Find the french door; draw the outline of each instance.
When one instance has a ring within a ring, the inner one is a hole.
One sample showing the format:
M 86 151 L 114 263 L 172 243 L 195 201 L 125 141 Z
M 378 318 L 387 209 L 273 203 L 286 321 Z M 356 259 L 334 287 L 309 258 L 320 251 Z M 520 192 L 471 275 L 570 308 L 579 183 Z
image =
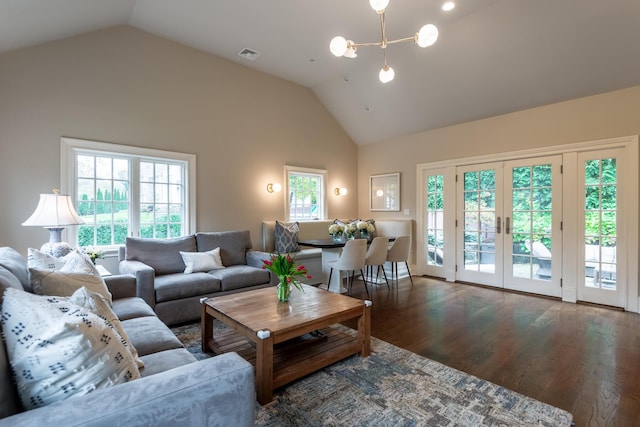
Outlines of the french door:
M 562 222 L 562 177 L 561 173 L 562 155 L 550 156 L 457 167 L 457 179 L 456 276 L 458 280 L 553 296 L 561 296 L 562 242 L 561 230 Z
M 584 267 L 584 274 L 578 274 L 578 300 L 614 306 L 625 306 L 626 278 L 626 256 L 617 257 L 617 248 L 623 248 L 627 245 L 625 197 L 617 196 L 626 194 L 625 181 L 620 177 L 624 176 L 624 150 L 618 149 L 586 152 L 578 155 L 578 173 L 580 190 L 578 222 L 580 232 L 578 244 L 578 255 L 582 261 L 580 265 Z

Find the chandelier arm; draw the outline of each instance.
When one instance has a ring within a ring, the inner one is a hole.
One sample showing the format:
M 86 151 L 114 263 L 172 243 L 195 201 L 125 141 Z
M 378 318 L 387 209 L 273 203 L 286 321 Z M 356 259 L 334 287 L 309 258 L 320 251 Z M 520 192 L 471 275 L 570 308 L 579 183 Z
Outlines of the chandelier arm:
M 382 49 L 386 49 L 387 42 L 386 38 L 385 23 L 385 13 L 384 11 L 380 14 L 381 32 L 381 37 L 382 35 L 381 44 Z
M 402 42 L 411 41 L 415 42 L 416 40 L 416 36 L 411 36 L 413 37 L 408 37 L 394 40 L 385 42 L 388 44 L 393 44 Z
M 382 43 L 380 42 L 372 42 L 368 43 L 352 43 L 349 45 L 357 48 L 359 47 L 374 46 L 382 46 Z

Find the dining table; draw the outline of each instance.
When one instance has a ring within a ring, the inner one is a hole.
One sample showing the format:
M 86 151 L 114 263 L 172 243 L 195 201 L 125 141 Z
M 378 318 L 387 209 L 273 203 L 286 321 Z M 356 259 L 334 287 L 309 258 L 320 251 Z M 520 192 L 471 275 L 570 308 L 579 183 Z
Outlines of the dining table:
M 312 247 L 321 249 L 322 263 L 322 271 L 324 276 L 323 283 L 327 285 L 327 290 L 338 293 L 346 293 L 347 291 L 342 282 L 342 276 L 339 274 L 335 274 L 331 275 L 331 283 L 327 283 L 330 276 L 331 265 L 330 263 L 339 259 L 342 249 L 348 240 L 349 239 L 337 240 L 330 238 L 325 239 L 316 239 L 298 240 L 298 245 L 303 246 Z M 389 237 L 390 242 L 394 241 L 396 237 Z M 370 243 L 371 239 L 367 242 Z

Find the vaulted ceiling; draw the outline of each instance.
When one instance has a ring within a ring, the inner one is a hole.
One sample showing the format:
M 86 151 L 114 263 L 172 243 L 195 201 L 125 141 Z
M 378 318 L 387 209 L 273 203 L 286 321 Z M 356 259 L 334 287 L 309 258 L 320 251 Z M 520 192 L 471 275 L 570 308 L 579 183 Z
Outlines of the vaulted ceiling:
M 333 57 L 328 48 L 331 38 L 338 34 L 359 43 L 380 41 L 380 21 L 367 0 L 179 0 L 0 0 L 0 53 L 94 30 L 125 24 L 309 87 L 358 145 L 373 143 L 431 129 L 640 84 L 640 0 L 457 0 L 455 9 L 447 13 L 441 10 L 442 0 L 391 0 L 386 13 L 386 31 L 388 40 L 412 36 L 424 24 L 433 22 L 440 30 L 436 45 L 423 49 L 412 43 L 392 44 L 387 49 L 388 63 L 395 69 L 395 79 L 384 85 L 378 79 L 378 73 L 383 64 L 383 53 L 379 47 L 361 47 L 355 59 Z M 247 47 L 261 55 L 251 62 L 237 54 Z

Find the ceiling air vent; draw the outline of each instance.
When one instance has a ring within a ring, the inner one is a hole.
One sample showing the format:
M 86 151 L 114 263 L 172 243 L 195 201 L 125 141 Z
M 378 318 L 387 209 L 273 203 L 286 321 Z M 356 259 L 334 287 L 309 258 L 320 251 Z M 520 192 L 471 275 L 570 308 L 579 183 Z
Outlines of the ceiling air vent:
M 260 53 L 249 48 L 243 48 L 238 54 L 239 56 L 252 61 L 256 59 L 260 56 Z

